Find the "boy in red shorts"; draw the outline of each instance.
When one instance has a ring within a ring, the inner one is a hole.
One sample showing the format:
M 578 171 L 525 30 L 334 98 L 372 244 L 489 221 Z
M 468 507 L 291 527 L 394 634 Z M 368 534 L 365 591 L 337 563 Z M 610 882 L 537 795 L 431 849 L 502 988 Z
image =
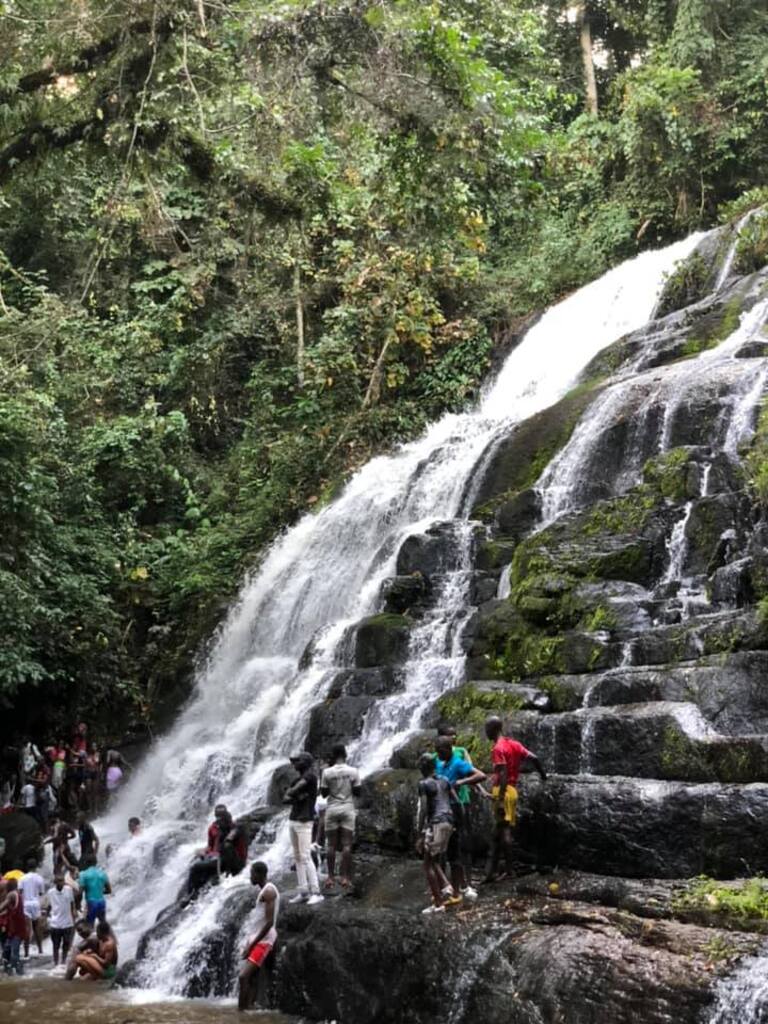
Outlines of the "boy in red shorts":
M 254 912 L 253 926 L 255 930 L 249 939 L 243 951 L 241 959 L 246 961 L 239 975 L 238 1009 L 242 1011 L 247 1010 L 253 1003 L 255 996 L 255 979 L 272 950 L 277 938 L 276 923 L 279 905 L 279 893 L 275 885 L 267 880 L 268 867 L 264 862 L 255 862 L 251 868 L 251 884 L 258 887 L 258 892 Z

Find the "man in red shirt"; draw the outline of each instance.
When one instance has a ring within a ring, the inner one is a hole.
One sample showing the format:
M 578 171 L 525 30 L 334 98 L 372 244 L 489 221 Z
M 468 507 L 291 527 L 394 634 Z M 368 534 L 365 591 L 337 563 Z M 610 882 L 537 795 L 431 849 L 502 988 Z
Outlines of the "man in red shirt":
M 485 723 L 485 734 L 492 743 L 493 783 L 492 793 L 495 824 L 490 857 L 485 882 L 490 882 L 505 876 L 497 874 L 502 851 L 504 855 L 507 876 L 514 875 L 513 846 L 513 830 L 516 823 L 518 795 L 517 788 L 521 767 L 528 764 L 534 767 L 544 782 L 547 776 L 538 758 L 521 744 L 503 735 L 503 722 L 498 716 L 491 716 Z

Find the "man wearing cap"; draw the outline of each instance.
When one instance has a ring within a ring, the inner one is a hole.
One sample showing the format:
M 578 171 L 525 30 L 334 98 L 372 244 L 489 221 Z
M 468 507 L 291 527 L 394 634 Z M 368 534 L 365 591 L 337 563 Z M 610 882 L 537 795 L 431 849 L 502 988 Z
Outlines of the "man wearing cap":
M 318 787 L 318 780 L 313 768 L 313 758 L 308 752 L 302 752 L 290 758 L 291 763 L 299 774 L 299 779 L 287 790 L 283 802 L 291 805 L 289 820 L 289 828 L 296 869 L 299 892 L 289 901 L 293 903 L 306 902 L 311 905 L 322 902 L 323 898 L 320 892 L 317 870 L 311 856 L 312 833 Z

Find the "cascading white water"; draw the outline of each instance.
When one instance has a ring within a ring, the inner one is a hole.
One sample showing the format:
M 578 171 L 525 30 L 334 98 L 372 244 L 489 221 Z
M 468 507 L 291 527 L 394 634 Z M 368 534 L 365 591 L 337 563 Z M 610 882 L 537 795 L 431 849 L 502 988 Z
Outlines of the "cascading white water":
M 721 290 L 727 281 L 733 269 L 734 264 L 742 231 L 754 216 L 757 211 L 754 209 L 749 211 L 737 222 L 734 233 L 734 236 L 718 276 L 715 288 L 716 292 Z
M 768 1024 L 768 953 L 763 955 L 745 958 L 734 973 L 719 982 L 715 991 L 715 1004 L 703 1015 L 702 1024 Z
M 728 394 L 717 429 L 717 437 L 708 438 L 708 443 L 718 443 L 732 455 L 753 434 L 756 410 L 768 376 L 768 366 L 763 358 L 739 358 L 738 354 L 745 344 L 759 338 L 768 317 L 768 299 L 763 299 L 742 316 L 739 326 L 715 348 L 701 352 L 696 358 L 665 366 L 662 372 L 652 369 L 609 385 L 581 418 L 568 443 L 547 466 L 536 485 L 542 496 L 543 522 L 547 525 L 563 514 L 579 509 L 584 504 L 585 486 L 600 478 L 599 465 L 600 439 L 629 416 L 630 441 L 625 445 L 621 472 L 613 486 L 613 493 L 622 493 L 641 481 L 644 462 L 650 454 L 640 441 L 646 436 L 648 419 L 651 410 L 663 410 L 656 449 L 661 454 L 672 447 L 676 418 L 689 401 L 695 400 L 700 390 L 720 382 Z M 644 395 L 638 406 L 637 395 Z
M 382 580 L 393 574 L 397 550 L 406 536 L 460 515 L 474 468 L 485 450 L 513 423 L 551 405 L 568 391 L 588 362 L 606 345 L 643 324 L 651 314 L 667 272 L 693 249 L 697 236 L 658 252 L 649 252 L 616 269 L 547 312 L 513 352 L 476 412 L 442 418 L 424 437 L 390 456 L 374 459 L 353 478 L 339 499 L 317 514 L 308 515 L 275 543 L 244 587 L 197 682 L 195 693 L 170 734 L 157 743 L 97 830 L 112 846 L 108 864 L 115 892 L 110 908 L 125 958 L 160 909 L 174 900 L 194 850 L 200 847 L 212 805 L 223 799 L 236 816 L 265 803 L 272 774 L 305 739 L 310 709 L 323 699 L 345 650 L 343 638 L 350 624 L 377 608 Z M 471 524 L 464 522 L 461 533 L 465 554 L 457 570 L 445 576 L 437 603 L 413 635 L 403 692 L 380 702 L 369 715 L 360 738 L 351 746 L 354 760 L 368 773 L 386 764 L 393 747 L 419 723 L 423 704 L 462 679 L 461 623 L 468 610 L 468 564 Z M 181 993 L 197 949 L 220 926 L 222 910 L 235 889 L 248 883 L 243 877 L 226 880 L 182 912 L 169 935 L 153 943 L 145 983 L 168 993 Z M 284 827 L 265 858 L 273 867 L 283 867 L 288 849 Z M 141 839 L 124 838 L 127 818 L 135 813 L 146 822 Z M 299 668 L 299 658 L 311 640 L 313 655 L 309 668 Z

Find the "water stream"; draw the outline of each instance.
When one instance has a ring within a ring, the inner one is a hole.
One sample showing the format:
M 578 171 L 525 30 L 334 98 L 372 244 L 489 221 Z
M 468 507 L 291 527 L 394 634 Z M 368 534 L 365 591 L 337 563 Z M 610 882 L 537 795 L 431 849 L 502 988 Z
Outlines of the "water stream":
M 768 954 L 745 958 L 734 973 L 728 976 L 719 983 L 716 989 L 714 1006 L 704 1015 L 702 1024 L 768 1024 Z
M 350 625 L 378 608 L 381 583 L 394 572 L 397 551 L 405 538 L 438 522 L 460 520 L 458 565 L 444 575 L 436 604 L 413 633 L 403 692 L 377 703 L 352 749 L 353 760 L 367 773 L 385 765 L 394 747 L 419 724 L 425 703 L 463 679 L 462 622 L 468 613 L 469 560 L 472 526 L 466 519 L 474 467 L 509 426 L 552 404 L 566 393 L 592 358 L 615 339 L 645 323 L 654 307 L 666 274 L 695 247 L 698 235 L 665 250 L 646 253 L 594 282 L 545 314 L 512 353 L 475 412 L 444 417 L 420 439 L 390 455 L 374 459 L 351 480 L 340 498 L 317 514 L 308 515 L 276 541 L 244 586 L 198 678 L 195 693 L 170 733 L 157 743 L 97 830 L 112 847 L 108 864 L 115 892 L 111 910 L 125 960 L 161 908 L 174 901 L 194 851 L 200 847 L 213 803 L 224 800 L 236 816 L 266 803 L 272 772 L 305 741 L 310 709 L 322 700 L 349 647 L 345 640 Z M 152 948 L 151 986 L 165 993 L 181 993 L 197 950 L 221 924 L 225 904 L 246 879 L 228 879 L 178 917 L 170 934 Z M 280 828 L 265 857 L 274 868 L 284 868 L 288 849 L 285 829 Z M 135 813 L 146 822 L 140 839 L 126 837 L 126 820 Z M 307 668 L 300 657 L 311 642 L 313 655 Z

